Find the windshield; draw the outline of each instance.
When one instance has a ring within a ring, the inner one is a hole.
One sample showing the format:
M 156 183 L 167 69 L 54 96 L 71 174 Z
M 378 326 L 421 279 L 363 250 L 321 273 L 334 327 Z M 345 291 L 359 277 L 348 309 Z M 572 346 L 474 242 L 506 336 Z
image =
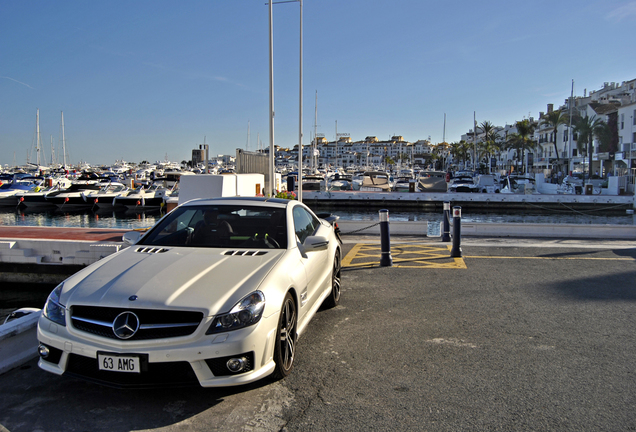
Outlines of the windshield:
M 287 248 L 287 233 L 285 213 L 285 209 L 272 207 L 225 205 L 206 205 L 178 207 L 142 238 L 138 244 L 154 246 L 213 247 L 268 248 Z

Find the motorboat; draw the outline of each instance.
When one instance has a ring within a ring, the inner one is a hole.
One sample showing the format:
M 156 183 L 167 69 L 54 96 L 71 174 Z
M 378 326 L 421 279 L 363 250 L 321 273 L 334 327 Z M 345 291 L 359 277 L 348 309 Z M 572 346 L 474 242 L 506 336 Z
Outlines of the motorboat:
M 398 192 L 410 192 L 411 184 L 415 185 L 415 181 L 412 177 L 408 176 L 397 177 L 391 190 Z
M 499 193 L 501 188 L 499 179 L 495 175 L 489 174 L 483 174 L 478 177 L 476 183 L 478 187 L 478 192 L 485 193 Z
M 364 177 L 364 172 L 362 171 L 357 171 L 353 173 L 352 178 L 352 186 L 353 190 L 360 190 Z
M 131 191 L 129 187 L 119 182 L 110 182 L 103 185 L 101 189 L 97 191 L 93 191 L 85 195 L 88 202 L 92 202 L 94 206 L 95 206 L 101 210 L 110 209 L 114 207 L 115 198 L 128 195 Z
M 304 175 L 302 184 L 303 190 L 312 191 L 319 191 L 325 189 L 325 180 L 323 176 L 317 175 Z
M 417 186 L 418 190 L 425 192 L 447 192 L 448 187 L 446 180 L 446 172 L 442 171 L 420 171 L 417 180 Z
M 344 174 L 336 173 L 330 183 L 329 188 L 330 191 L 346 191 L 353 190 L 353 176 L 348 174 Z
M 72 185 L 72 181 L 64 177 L 58 177 L 56 178 L 46 178 L 44 182 L 44 186 L 34 188 L 32 191 L 22 194 L 19 199 L 19 204 L 21 207 L 25 207 L 31 210 L 36 209 L 40 210 L 48 208 L 54 208 L 56 205 L 45 198 L 50 194 L 68 189 Z
M 513 175 L 502 178 L 502 187 L 500 191 L 502 193 L 529 194 L 536 193 L 535 183 L 535 179 L 530 177 L 524 176 L 516 176 Z
M 132 191 L 125 196 L 118 196 L 113 199 L 112 203 L 114 207 L 123 206 L 130 210 L 142 210 L 150 208 L 161 208 L 165 205 L 165 201 L 171 194 L 172 189 L 166 188 L 162 182 L 155 182 L 147 188 L 140 187 Z
M 464 175 L 459 175 L 452 178 L 448 185 L 448 192 L 457 193 L 469 193 L 480 192 L 479 187 L 472 176 Z
M 85 195 L 90 192 L 99 190 L 101 186 L 94 180 L 79 180 L 74 182 L 73 182 L 69 188 L 50 193 L 45 196 L 45 199 L 49 202 L 55 205 L 58 209 L 71 210 L 79 210 L 90 209 L 93 205 L 93 203 L 88 201 Z
M 387 172 L 379 171 L 368 171 L 364 173 L 362 184 L 361 183 L 360 191 L 381 191 L 386 192 L 391 190 L 390 176 Z
M 0 186 L 0 206 L 6 207 L 7 206 L 11 206 L 15 207 L 19 205 L 19 198 L 25 193 L 32 191 L 37 188 L 42 184 L 43 180 L 41 177 L 21 176 L 23 177 L 14 176 L 13 181 L 5 183 Z

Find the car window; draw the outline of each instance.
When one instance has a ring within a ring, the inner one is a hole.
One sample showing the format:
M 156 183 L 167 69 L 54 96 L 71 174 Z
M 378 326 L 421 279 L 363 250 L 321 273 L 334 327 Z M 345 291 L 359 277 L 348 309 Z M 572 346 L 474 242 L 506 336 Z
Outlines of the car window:
M 299 206 L 293 208 L 293 216 L 294 222 L 295 232 L 300 242 L 303 243 L 307 237 L 313 234 L 318 226 L 319 222 L 315 217 L 303 208 Z
M 285 208 L 273 207 L 231 205 L 202 205 L 178 207 L 158 223 L 138 244 L 157 246 L 165 246 L 237 248 L 287 248 L 287 228 L 285 214 Z

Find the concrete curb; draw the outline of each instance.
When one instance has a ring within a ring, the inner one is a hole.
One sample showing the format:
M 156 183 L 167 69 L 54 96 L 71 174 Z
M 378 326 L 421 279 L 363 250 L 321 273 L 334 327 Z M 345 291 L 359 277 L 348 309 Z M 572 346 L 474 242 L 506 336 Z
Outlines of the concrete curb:
M 9 322 L 9 323 L 0 325 L 0 375 L 38 356 L 37 349 L 38 343 L 36 335 L 37 328 L 37 324 L 42 311 L 38 311 Z

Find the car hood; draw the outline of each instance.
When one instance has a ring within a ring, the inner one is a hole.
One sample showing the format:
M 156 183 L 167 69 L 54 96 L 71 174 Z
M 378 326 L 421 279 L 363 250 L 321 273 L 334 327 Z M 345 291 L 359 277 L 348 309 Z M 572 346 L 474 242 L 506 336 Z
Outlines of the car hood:
M 68 307 L 74 305 L 94 305 L 113 307 L 155 308 L 160 307 L 203 311 L 208 315 L 225 312 L 243 297 L 259 287 L 260 283 L 282 256 L 285 250 L 277 249 L 249 251 L 260 255 L 228 255 L 232 252 L 226 249 L 154 248 L 135 245 L 95 264 L 78 273 L 65 281 L 60 302 Z M 132 295 L 137 296 L 133 303 L 130 299 Z

